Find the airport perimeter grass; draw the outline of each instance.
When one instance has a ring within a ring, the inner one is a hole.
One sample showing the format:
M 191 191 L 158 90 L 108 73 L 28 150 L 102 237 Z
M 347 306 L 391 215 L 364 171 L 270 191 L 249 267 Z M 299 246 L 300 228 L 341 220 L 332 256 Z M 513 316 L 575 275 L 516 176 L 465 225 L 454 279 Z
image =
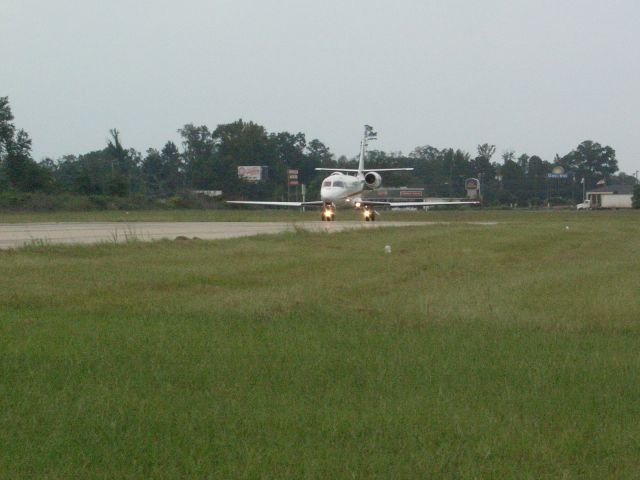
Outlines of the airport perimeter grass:
M 456 224 L 328 234 L 295 233 L 227 241 L 184 241 L 71 247 L 43 246 L 0 252 L 0 478 L 612 478 L 638 478 L 640 461 L 640 215 L 635 212 L 588 213 L 563 212 L 546 215 L 515 215 L 495 226 Z
M 164 210 L 134 210 L 130 211 L 114 210 L 92 211 L 61 211 L 39 212 L 0 212 L 0 223 L 67 222 L 126 222 L 149 221 L 157 222 L 194 221 L 298 221 L 319 220 L 320 216 L 319 210 L 302 212 L 298 210 L 278 209 L 246 208 L 238 208 L 225 209 L 186 209 Z M 356 212 L 347 211 L 343 219 L 356 219 Z

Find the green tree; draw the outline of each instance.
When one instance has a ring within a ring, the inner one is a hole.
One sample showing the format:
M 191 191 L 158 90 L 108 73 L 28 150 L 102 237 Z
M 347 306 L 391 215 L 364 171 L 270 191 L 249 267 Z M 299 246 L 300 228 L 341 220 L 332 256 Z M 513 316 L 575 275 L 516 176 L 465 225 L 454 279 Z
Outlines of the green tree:
M 0 188 L 8 188 L 20 191 L 28 191 L 49 190 L 51 186 L 51 179 L 50 172 L 31 158 L 31 148 L 32 142 L 28 134 L 22 129 L 17 130 L 12 122 L 14 118 L 10 108 L 8 97 L 0 97 Z
M 107 193 L 118 196 L 126 196 L 128 193 L 138 191 L 140 186 L 139 178 L 140 178 L 139 172 L 141 160 L 139 153 L 132 149 L 125 149 L 121 143 L 120 139 L 120 135 L 117 129 L 110 129 L 111 138 L 108 141 L 107 146 L 103 152 L 111 160 L 111 175 L 107 182 Z
M 495 145 L 491 145 L 486 143 L 484 144 L 478 145 L 477 150 L 478 156 L 481 157 L 485 158 L 487 161 L 491 161 L 491 159 L 495 153 L 496 149 Z
M 638 209 L 640 209 L 640 184 L 634 185 L 632 201 L 633 208 Z
M 607 179 L 618 170 L 615 150 L 608 146 L 601 146 L 599 143 L 588 140 L 583 142 L 574 150 L 563 157 L 558 158 L 558 163 L 567 170 L 572 172 L 576 178 L 585 178 L 587 188 L 592 188 L 599 179 Z
M 498 197 L 500 203 L 511 204 L 515 203 L 521 206 L 526 205 L 528 198 L 525 185 L 525 177 L 524 172 L 518 163 L 514 162 L 515 154 L 512 152 L 506 152 L 507 154 L 503 155 L 504 162 L 500 169 L 500 179 L 501 185 L 500 193 Z
M 305 172 L 309 172 L 309 175 L 305 174 L 303 178 L 307 188 L 307 199 L 314 199 L 319 198 L 321 183 L 325 176 L 322 172 L 315 171 L 315 168 L 329 168 L 335 165 L 335 158 L 326 145 L 316 138 L 307 143 L 306 148 Z
M 277 145 L 273 135 L 268 135 L 264 127 L 253 122 L 245 122 L 241 120 L 227 124 L 219 125 L 211 135 L 217 148 L 214 165 L 217 179 L 215 186 L 226 193 L 242 192 L 244 194 L 256 197 L 264 198 L 282 194 L 284 190 L 286 163 L 286 158 L 276 153 Z M 259 165 L 268 167 L 268 177 L 266 181 L 254 183 L 245 182 L 237 178 L 237 167 L 244 165 Z
M 435 147 L 428 145 L 417 147 L 409 154 L 410 166 L 414 166 L 413 176 L 418 185 L 422 185 L 426 188 L 435 178 L 439 176 L 440 151 Z
M 518 165 L 526 175 L 528 169 L 529 155 L 525 153 L 523 153 L 518 157 L 517 161 Z
M 182 162 L 180 154 L 176 146 L 173 142 L 167 142 L 160 153 L 157 149 L 148 149 L 147 154 L 143 161 L 141 166 L 142 180 L 145 187 L 145 191 L 153 195 L 167 196 L 177 193 L 181 188 L 183 184 L 183 179 Z
M 7 153 L 7 149 L 13 140 L 15 132 L 15 128 L 12 122 L 14 118 L 9 105 L 8 97 L 0 97 L 0 158 L 4 158 Z
M 527 175 L 528 198 L 530 204 L 535 205 L 539 205 L 543 204 L 547 196 L 547 175 L 551 170 L 551 164 L 543 160 L 538 155 L 534 155 L 528 158 L 526 177 Z
M 610 176 L 609 180 L 610 180 L 611 184 L 622 185 L 636 185 L 637 181 L 636 177 L 632 175 L 629 175 L 623 172 L 618 172 L 617 174 Z
M 217 178 L 214 166 L 214 154 L 216 151 L 216 146 L 211 133 L 207 127 L 203 125 L 197 127 L 192 124 L 186 124 L 184 127 L 178 130 L 182 138 L 183 151 L 182 155 L 185 163 L 186 188 L 207 188 L 213 183 L 217 182 Z
M 125 196 L 131 193 L 139 191 L 141 186 L 140 177 L 140 154 L 133 149 L 127 149 L 122 146 L 118 130 L 110 130 L 111 138 L 107 140 L 107 146 L 103 149 L 90 152 L 77 156 L 67 156 L 58 161 L 53 172 L 53 176 L 62 189 L 74 193 L 86 195 L 106 195 Z
M 453 197 L 461 197 L 467 195 L 464 186 L 464 180 L 473 174 L 472 173 L 469 154 L 459 149 L 448 148 L 442 151 L 442 177 L 445 179 L 443 187 L 440 191 L 442 195 Z

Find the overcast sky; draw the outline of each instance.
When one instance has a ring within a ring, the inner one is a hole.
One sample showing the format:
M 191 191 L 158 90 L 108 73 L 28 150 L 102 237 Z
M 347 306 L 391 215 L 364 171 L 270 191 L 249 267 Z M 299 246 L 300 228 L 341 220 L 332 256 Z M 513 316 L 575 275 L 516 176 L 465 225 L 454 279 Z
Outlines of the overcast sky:
M 380 135 L 374 149 L 408 153 L 419 145 L 462 148 L 474 154 L 477 143 L 495 143 L 498 153 L 508 149 L 552 160 L 556 153 L 565 154 L 587 138 L 616 148 L 620 168 L 630 174 L 640 168 L 640 3 L 636 0 L 398 0 L 394 1 L 302 0 L 0 0 L 0 96 L 9 95 L 16 125 L 31 134 L 35 159 L 82 153 L 104 147 L 110 128 L 119 128 L 124 144 L 142 151 L 180 138 L 175 131 L 186 123 L 214 126 L 241 118 L 262 124 L 270 131 L 302 132 L 327 144 L 336 155 L 356 155 L 364 123 L 372 124 Z

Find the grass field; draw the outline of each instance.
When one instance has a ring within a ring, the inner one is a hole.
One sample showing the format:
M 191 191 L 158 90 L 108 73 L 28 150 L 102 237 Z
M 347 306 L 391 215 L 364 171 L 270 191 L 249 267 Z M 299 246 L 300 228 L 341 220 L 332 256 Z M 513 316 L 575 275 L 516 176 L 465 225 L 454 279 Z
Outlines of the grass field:
M 0 478 L 638 478 L 640 459 L 640 212 L 566 212 L 436 212 L 435 219 L 499 220 L 495 226 L 455 224 L 334 234 L 293 233 L 225 241 L 154 242 L 83 247 L 35 246 L 0 253 Z
M 261 209 L 254 209 L 238 208 L 233 209 L 207 210 L 203 209 L 149 210 L 135 210 L 129 211 L 115 210 L 93 211 L 62 211 L 40 212 L 0 212 L 0 223 L 62 222 L 82 222 L 99 221 L 120 222 L 143 221 L 276 221 L 287 221 L 292 219 L 309 220 L 319 220 L 319 211 L 301 212 L 296 210 L 276 209 L 267 210 Z M 348 217 L 356 218 L 352 212 L 346 212 Z

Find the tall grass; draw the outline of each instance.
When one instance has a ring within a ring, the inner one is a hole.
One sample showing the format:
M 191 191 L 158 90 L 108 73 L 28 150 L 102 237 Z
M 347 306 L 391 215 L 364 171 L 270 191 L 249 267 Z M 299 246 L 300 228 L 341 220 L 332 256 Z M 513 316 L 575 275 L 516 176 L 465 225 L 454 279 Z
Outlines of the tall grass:
M 0 253 L 0 478 L 208 477 L 635 478 L 640 457 L 640 356 L 637 352 L 640 328 L 640 229 L 637 214 L 583 215 L 571 213 L 509 216 L 496 226 L 449 224 L 326 235 L 303 232 L 228 241 L 183 241 L 71 247 L 40 245 Z

